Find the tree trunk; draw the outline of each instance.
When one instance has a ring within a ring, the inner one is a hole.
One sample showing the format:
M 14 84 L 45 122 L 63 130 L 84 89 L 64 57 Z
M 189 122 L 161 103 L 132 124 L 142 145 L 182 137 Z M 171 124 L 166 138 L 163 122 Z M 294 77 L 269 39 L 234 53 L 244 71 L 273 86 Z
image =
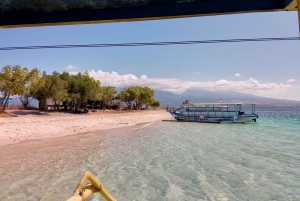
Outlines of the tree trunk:
M 105 110 L 105 104 L 103 100 L 101 103 L 102 107 L 102 110 Z
M 58 106 L 57 108 L 57 103 L 58 102 L 54 101 L 54 110 L 57 110 Z
M 39 109 L 43 111 L 47 110 L 48 109 L 47 104 L 47 99 L 45 98 L 43 98 L 39 100 Z
M 67 101 L 63 101 L 63 105 L 65 112 L 67 109 Z
M 29 94 L 25 94 L 25 95 L 20 96 L 20 100 L 25 110 L 28 106 L 29 106 L 31 101 L 32 101 L 33 98 L 32 97 L 30 101 L 30 97 L 31 97 Z
M 78 100 L 77 99 L 75 106 L 75 111 L 78 111 L 79 109 L 80 103 L 82 103 Z
M 0 113 L 4 113 L 9 99 L 10 95 L 11 94 L 4 94 L 3 100 L 4 98 L 5 102 L 3 102 L 2 109 L 0 112 Z
M 75 107 L 76 103 L 76 99 L 73 99 L 70 103 L 69 110 L 75 110 L 76 108 Z

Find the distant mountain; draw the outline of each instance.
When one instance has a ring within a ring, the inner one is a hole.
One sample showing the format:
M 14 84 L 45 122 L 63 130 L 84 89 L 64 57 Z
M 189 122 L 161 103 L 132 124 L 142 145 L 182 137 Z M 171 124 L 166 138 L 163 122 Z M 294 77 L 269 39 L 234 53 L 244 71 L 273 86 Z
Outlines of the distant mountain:
M 184 100 L 190 100 L 194 103 L 217 103 L 221 98 L 223 103 L 254 103 L 258 106 L 270 106 L 274 107 L 287 106 L 300 106 L 300 101 L 296 101 L 280 99 L 267 98 L 253 95 L 236 92 L 215 91 L 215 92 L 203 90 L 188 90 L 181 94 L 180 95 L 165 91 L 155 90 L 155 99 L 158 100 L 163 108 L 168 107 L 166 106 L 173 107 L 177 107 L 181 105 Z M 13 105 L 21 105 L 21 100 L 17 97 L 13 97 Z M 38 101 L 34 98 L 30 104 L 33 106 L 38 107 Z M 122 88 L 116 88 L 117 92 L 121 92 Z
M 190 100 L 194 103 L 214 103 L 218 102 L 221 98 L 223 103 L 254 103 L 260 106 L 273 106 L 277 107 L 282 106 L 300 106 L 300 101 L 296 101 L 280 99 L 267 98 L 253 95 L 236 92 L 222 91 L 215 92 L 211 91 L 201 90 L 188 90 L 181 94 L 180 95 L 169 92 L 156 90 L 155 93 L 155 99 L 161 103 L 161 107 L 175 107 L 181 105 L 184 100 Z

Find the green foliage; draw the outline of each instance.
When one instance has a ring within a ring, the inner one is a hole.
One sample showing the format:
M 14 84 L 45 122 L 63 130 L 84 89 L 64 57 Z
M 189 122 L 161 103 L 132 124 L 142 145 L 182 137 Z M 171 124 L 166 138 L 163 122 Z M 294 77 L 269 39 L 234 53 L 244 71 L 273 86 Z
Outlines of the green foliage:
M 33 70 L 29 71 L 26 67 L 24 68 L 18 65 L 14 66 L 8 66 L 10 65 L 3 67 L 0 74 L 0 90 L 4 99 L 6 100 L 1 109 L 0 108 L 0 112 L 4 112 L 6 107 L 7 102 L 10 96 L 17 95 L 24 95 L 32 92 L 37 90 L 38 85 L 39 81 L 39 72 L 40 71 L 35 68 Z
M 160 106 L 160 102 L 159 101 L 155 101 L 155 100 L 149 105 L 152 107 L 155 109 L 155 108 Z
M 100 98 L 99 93 L 101 93 L 100 82 L 93 79 L 95 78 L 90 77 L 87 71 L 86 72 L 82 74 L 78 73 L 77 77 L 79 85 L 80 101 L 83 102 L 87 101 L 88 100 L 96 99 Z
M 103 107 L 108 101 L 112 101 L 112 100 L 117 92 L 115 89 L 115 87 L 109 86 L 105 86 L 107 87 L 103 87 L 101 88 L 100 99 L 101 100 Z
M 124 88 L 118 95 L 119 99 L 129 103 L 130 101 L 131 103 L 134 99 L 134 98 L 129 88 Z
M 153 90 L 148 87 L 145 87 L 141 88 L 140 98 L 139 100 L 142 104 L 149 105 L 154 101 L 154 90 Z
M 120 100 L 122 100 L 128 103 L 129 110 L 131 108 L 132 102 L 135 102 L 136 108 L 137 109 L 141 109 L 143 105 L 146 105 L 146 109 L 154 100 L 154 90 L 150 89 L 149 87 L 131 86 L 132 87 L 125 88 L 120 92 L 118 96 Z
M 40 109 L 46 109 L 46 105 L 47 99 L 52 99 L 56 103 L 60 103 L 62 102 L 71 109 L 77 110 L 80 104 L 90 100 L 100 99 L 100 94 L 101 90 L 100 85 L 100 81 L 97 81 L 90 77 L 87 72 L 81 73 L 76 74 L 78 75 L 72 75 L 66 72 L 61 73 L 55 72 L 51 75 L 43 75 L 42 79 L 44 84 L 40 86 L 39 90 L 35 93 L 34 92 L 34 97 L 38 99 L 41 103 L 40 105 Z
M 47 101 L 49 100 L 54 102 L 57 107 L 62 104 L 63 104 L 65 110 L 78 110 L 79 106 L 83 104 L 86 109 L 87 101 L 92 101 L 92 106 L 97 101 L 101 101 L 103 108 L 110 100 L 112 105 L 114 97 L 117 92 L 114 86 L 101 87 L 100 82 L 89 76 L 88 72 L 79 73 L 74 75 L 67 72 L 59 73 L 55 71 L 51 75 L 47 75 L 44 71 L 41 77 L 39 72 L 36 68 L 30 71 L 26 68 L 22 68 L 19 66 L 5 66 L 0 73 L 0 91 L 6 100 L 13 95 L 19 95 L 24 107 L 28 106 L 31 97 L 36 98 L 39 102 L 39 108 L 43 110 L 47 110 Z M 154 97 L 154 91 L 148 87 L 132 86 L 123 89 L 118 95 L 118 99 L 126 102 L 129 109 L 131 109 L 134 104 L 136 109 L 140 109 L 144 106 L 147 107 L 155 102 Z M 1 112 L 5 110 L 5 103 L 1 110 Z
M 66 85 L 67 87 L 67 82 L 66 82 L 60 78 L 59 74 L 54 73 L 53 75 L 49 75 L 43 74 L 37 90 L 33 92 L 32 96 L 38 100 L 39 100 L 39 108 L 43 110 L 45 110 L 47 106 L 47 99 L 51 99 L 54 101 L 60 102 L 64 100 L 66 98 L 67 94 Z

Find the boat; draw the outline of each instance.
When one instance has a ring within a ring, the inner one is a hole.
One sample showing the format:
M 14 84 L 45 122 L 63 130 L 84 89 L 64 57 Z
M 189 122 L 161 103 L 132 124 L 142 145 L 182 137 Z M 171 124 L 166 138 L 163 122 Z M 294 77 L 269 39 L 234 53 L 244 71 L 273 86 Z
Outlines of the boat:
M 259 115 L 255 113 L 255 104 L 230 103 L 193 103 L 189 100 L 186 100 L 179 108 L 175 109 L 173 108 L 168 111 L 173 117 L 176 121 L 192 122 L 209 123 L 237 123 L 254 122 L 258 119 Z M 250 113 L 245 113 L 242 106 L 246 106 L 248 109 L 252 109 Z

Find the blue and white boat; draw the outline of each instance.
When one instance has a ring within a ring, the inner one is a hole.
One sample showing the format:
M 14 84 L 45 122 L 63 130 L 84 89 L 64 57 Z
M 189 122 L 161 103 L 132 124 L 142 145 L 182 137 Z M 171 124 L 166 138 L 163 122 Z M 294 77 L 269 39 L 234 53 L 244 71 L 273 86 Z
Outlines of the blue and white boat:
M 256 122 L 258 116 L 255 112 L 255 104 L 249 104 L 247 108 L 251 110 L 251 113 L 245 113 L 242 107 L 242 103 L 192 103 L 188 100 L 183 103 L 180 108 L 176 109 L 171 109 L 169 112 L 176 120 L 181 121 L 195 122 L 212 123 L 233 123 Z

